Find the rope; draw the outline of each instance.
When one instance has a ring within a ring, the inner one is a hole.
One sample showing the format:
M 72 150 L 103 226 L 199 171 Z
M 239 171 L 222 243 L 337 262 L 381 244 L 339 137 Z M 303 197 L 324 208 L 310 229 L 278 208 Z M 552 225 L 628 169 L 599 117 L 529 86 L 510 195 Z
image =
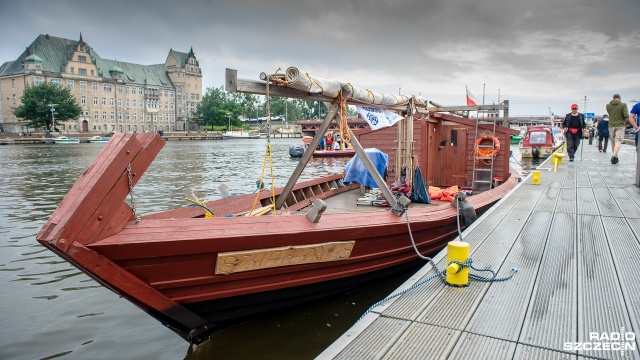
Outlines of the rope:
M 256 194 L 253 204 L 248 216 L 251 216 L 258 202 L 260 194 L 259 190 L 263 184 L 265 170 L 267 158 L 267 154 L 269 155 L 269 159 L 271 179 L 272 201 L 273 215 L 277 215 L 277 211 L 275 207 L 276 202 L 275 193 L 275 184 L 273 168 L 273 154 L 270 141 L 271 125 L 270 102 L 269 87 L 271 82 L 275 77 L 275 75 L 270 75 L 266 80 L 266 90 L 265 94 L 266 98 L 266 110 L 267 120 L 266 125 L 267 147 L 264 155 L 261 176 L 257 185 Z M 281 69 L 279 67 L 275 74 Z
M 436 273 L 406 289 L 391 295 L 377 302 L 368 308 L 362 316 L 357 320 L 360 321 L 376 307 L 386 302 L 402 295 L 438 277 L 446 284 L 446 279 L 445 275 L 446 269 L 439 270 L 432 258 L 422 255 L 417 248 L 412 233 L 408 216 L 408 207 L 401 205 L 404 211 L 411 242 L 416 253 L 420 258 L 426 260 L 435 269 Z M 486 277 L 470 273 L 469 274 L 469 279 L 484 282 L 499 282 L 506 281 L 512 278 L 514 274 L 518 271 L 517 268 L 512 268 L 509 275 L 501 278 L 497 278 L 497 272 L 490 269 L 479 269 L 472 265 L 473 261 L 470 256 L 465 262 L 455 261 L 451 261 L 448 265 L 454 263 L 460 265 L 459 273 L 464 267 L 468 267 L 473 270 L 479 272 L 489 272 L 493 275 L 490 277 Z M 462 199 L 458 199 L 458 204 L 456 207 L 456 213 L 458 232 L 461 241 L 463 240 L 460 225 L 459 207 Z
M 350 134 L 348 126 L 347 117 L 347 107 L 346 103 L 347 99 L 343 95 L 342 90 L 340 90 L 338 94 L 338 100 L 340 107 L 340 116 L 339 133 L 343 143 L 350 143 L 351 141 Z
M 201 201 L 194 199 L 186 197 L 185 200 L 191 202 L 192 204 L 187 205 L 190 206 L 197 206 L 202 208 L 205 209 L 205 218 L 208 218 L 215 217 L 215 215 L 212 210 L 211 210 L 207 207 L 203 201 Z

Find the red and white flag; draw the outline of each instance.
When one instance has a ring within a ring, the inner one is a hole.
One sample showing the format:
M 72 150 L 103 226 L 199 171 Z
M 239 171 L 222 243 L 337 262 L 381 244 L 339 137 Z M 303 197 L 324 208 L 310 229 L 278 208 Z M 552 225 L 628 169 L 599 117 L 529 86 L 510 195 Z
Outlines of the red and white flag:
M 479 101 L 474 95 L 470 93 L 470 92 L 467 87 L 466 90 L 466 96 L 467 106 L 477 106 L 477 105 Z

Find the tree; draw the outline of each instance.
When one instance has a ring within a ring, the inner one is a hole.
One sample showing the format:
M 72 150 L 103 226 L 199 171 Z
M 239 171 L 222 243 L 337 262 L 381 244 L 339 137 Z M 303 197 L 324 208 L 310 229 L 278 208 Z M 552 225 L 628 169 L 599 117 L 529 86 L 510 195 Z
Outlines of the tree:
M 39 85 L 27 86 L 21 98 L 21 105 L 14 109 L 13 114 L 18 118 L 29 120 L 29 127 L 51 129 L 52 117 L 52 112 L 50 104 L 55 104 L 55 120 L 64 121 L 78 117 L 82 110 L 68 88 L 63 87 L 59 84 L 45 83 Z

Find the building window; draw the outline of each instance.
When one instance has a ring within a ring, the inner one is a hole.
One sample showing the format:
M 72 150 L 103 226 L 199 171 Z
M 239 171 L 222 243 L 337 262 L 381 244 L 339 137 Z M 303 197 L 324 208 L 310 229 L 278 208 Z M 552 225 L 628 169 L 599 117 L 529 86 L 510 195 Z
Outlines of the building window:
M 80 84 L 80 89 L 84 91 L 88 90 L 87 89 L 87 82 L 85 81 L 81 81 L 79 82 Z
M 137 89 L 136 87 L 132 87 L 131 90 L 131 94 L 136 94 Z
M 106 105 L 106 99 L 104 96 L 102 99 L 102 105 Z
M 110 98 L 109 100 L 111 100 L 109 102 L 111 107 L 112 106 L 113 108 L 114 104 L 114 98 Z
M 86 105 L 86 96 L 81 96 L 81 104 Z
M 129 106 L 129 101 L 127 98 L 125 107 L 128 108 Z
M 86 63 L 86 56 L 83 56 L 79 55 L 78 57 L 78 61 L 82 63 Z
M 118 98 L 120 99 L 117 99 L 117 103 L 118 107 L 121 107 L 122 105 L 122 99 Z
M 111 84 L 103 84 L 103 90 L 106 92 L 111 92 Z
M 140 86 L 139 91 L 138 93 L 142 95 L 144 93 L 144 89 L 141 87 Z
M 118 119 L 121 120 L 123 119 L 123 115 L 122 112 L 118 112 Z
M 102 118 L 103 120 L 107 120 L 107 113 L 105 112 L 102 113 Z M 105 129 L 106 131 L 106 126 Z
M 12 79 L 12 88 L 15 88 L 15 79 Z
M 79 68 L 78 70 L 78 74 L 81 75 L 85 75 L 86 77 L 87 73 L 87 70 L 82 68 Z
M 99 113 L 100 112 L 96 111 L 94 113 L 94 119 L 97 120 L 99 119 Z M 95 131 L 95 127 L 94 125 L 94 129 Z
M 92 84 L 92 88 L 94 92 L 97 92 L 98 90 L 98 83 L 94 82 Z
M 110 114 L 110 118 L 111 120 L 115 120 L 115 112 L 111 112 Z
M 90 72 L 91 76 L 94 76 L 94 70 L 91 70 Z
M 62 83 L 60 79 L 51 79 L 50 82 L 51 84 L 62 85 Z
M 135 108 L 136 108 L 137 105 L 137 101 L 136 100 L 132 100 L 132 107 Z
M 76 73 L 74 71 L 74 67 L 70 67 L 70 73 L 72 74 Z
M 98 105 L 98 97 L 94 97 L 93 99 L 93 103 L 94 105 Z
M 137 114 L 135 113 L 133 113 L 132 116 L 133 121 L 137 121 Z
M 74 80 L 68 80 L 67 82 L 67 86 L 69 89 L 73 89 L 74 87 Z
M 124 86 L 120 85 L 118 87 L 118 93 L 122 94 L 124 91 Z
M 16 94 L 13 94 L 13 104 L 16 104 Z

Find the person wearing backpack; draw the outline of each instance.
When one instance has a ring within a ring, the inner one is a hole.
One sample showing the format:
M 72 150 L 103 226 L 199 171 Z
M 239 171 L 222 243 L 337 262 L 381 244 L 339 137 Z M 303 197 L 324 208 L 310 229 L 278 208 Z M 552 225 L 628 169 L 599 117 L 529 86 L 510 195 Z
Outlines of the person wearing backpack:
M 598 146 L 599 152 L 606 152 L 608 144 L 609 138 L 609 119 L 607 114 L 604 114 L 601 120 L 598 121 L 597 126 Z M 602 145 L 604 140 L 604 146 Z

